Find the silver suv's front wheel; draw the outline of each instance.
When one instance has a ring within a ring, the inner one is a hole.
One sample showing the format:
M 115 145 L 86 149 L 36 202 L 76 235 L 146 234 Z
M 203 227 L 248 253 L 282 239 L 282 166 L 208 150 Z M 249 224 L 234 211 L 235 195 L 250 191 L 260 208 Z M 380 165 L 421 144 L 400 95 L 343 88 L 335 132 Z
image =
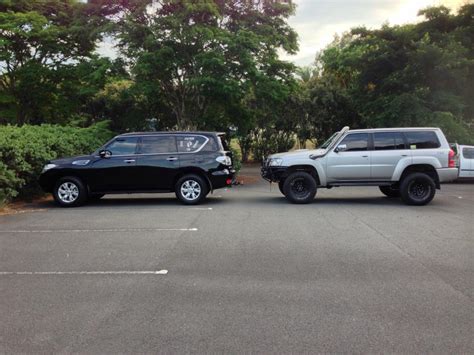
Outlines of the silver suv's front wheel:
M 175 186 L 175 191 L 176 195 L 181 202 L 188 205 L 192 205 L 199 204 L 206 196 L 208 192 L 208 187 L 204 180 L 198 175 L 191 174 L 184 176 L 178 180 Z
M 315 179 L 309 173 L 302 171 L 298 171 L 289 175 L 285 180 L 283 186 L 283 190 L 286 197 L 290 202 L 297 204 L 306 204 L 312 202 L 316 194 L 317 189 L 317 185 Z

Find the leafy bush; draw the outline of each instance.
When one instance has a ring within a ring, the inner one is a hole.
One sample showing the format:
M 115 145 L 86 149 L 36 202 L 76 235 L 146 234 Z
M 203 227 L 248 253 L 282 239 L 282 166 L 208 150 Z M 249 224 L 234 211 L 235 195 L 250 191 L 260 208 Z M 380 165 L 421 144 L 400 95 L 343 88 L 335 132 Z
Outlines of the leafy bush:
M 108 122 L 101 122 L 87 128 L 66 127 L 48 124 L 37 126 L 28 125 L 20 126 L 0 126 L 0 205 L 16 196 L 24 197 L 39 193 L 40 189 L 37 180 L 45 163 L 49 160 L 61 157 L 82 154 L 89 154 L 112 137 L 113 133 L 108 128 Z
M 235 147 L 230 147 L 230 149 L 232 153 L 233 166 L 237 174 L 241 169 L 242 163 L 242 161 L 241 155 L 239 149 L 233 148 Z
M 292 132 L 282 131 L 274 129 L 262 129 L 264 130 L 259 130 L 254 133 L 254 138 L 252 148 L 254 160 L 259 163 L 264 157 L 266 157 L 271 154 L 280 152 L 284 152 L 288 151 L 293 148 L 296 142 L 294 133 Z

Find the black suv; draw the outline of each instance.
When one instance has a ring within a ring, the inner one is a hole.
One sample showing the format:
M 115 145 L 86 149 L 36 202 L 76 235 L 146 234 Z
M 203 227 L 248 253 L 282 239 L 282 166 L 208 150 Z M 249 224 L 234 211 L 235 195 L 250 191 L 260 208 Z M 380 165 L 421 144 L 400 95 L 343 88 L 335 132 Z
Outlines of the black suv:
M 177 197 L 185 204 L 198 204 L 212 191 L 232 184 L 235 172 L 232 165 L 232 155 L 225 140 L 225 134 L 208 132 L 150 132 L 146 133 L 128 133 L 117 136 L 90 155 L 53 160 L 46 164 L 40 177 L 39 182 L 44 191 L 52 193 L 56 202 L 62 206 L 78 206 L 90 199 L 100 199 L 104 194 L 115 193 L 162 192 L 175 192 Z

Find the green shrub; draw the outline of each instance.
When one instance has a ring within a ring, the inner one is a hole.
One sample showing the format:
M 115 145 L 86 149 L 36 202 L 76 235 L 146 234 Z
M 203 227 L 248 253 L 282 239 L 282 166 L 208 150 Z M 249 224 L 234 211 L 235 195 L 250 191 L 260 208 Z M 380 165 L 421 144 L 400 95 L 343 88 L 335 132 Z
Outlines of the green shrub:
M 253 157 L 256 162 L 261 162 L 261 160 L 271 154 L 276 153 L 289 151 L 294 146 L 296 142 L 294 133 L 290 132 L 281 131 L 274 129 L 266 129 L 260 130 L 254 133 L 254 138 L 252 146 Z
M 49 160 L 67 156 L 72 156 L 80 154 L 89 154 L 112 137 L 113 133 L 108 128 L 108 122 L 101 122 L 87 128 L 67 127 L 47 124 L 38 126 L 27 125 L 21 126 L 0 126 L 0 205 L 16 196 L 24 197 L 31 196 L 40 192 L 37 180 L 45 163 Z
M 233 166 L 237 174 L 241 169 L 242 163 L 241 155 L 239 149 L 233 148 L 235 147 L 230 147 L 230 149 L 232 153 Z

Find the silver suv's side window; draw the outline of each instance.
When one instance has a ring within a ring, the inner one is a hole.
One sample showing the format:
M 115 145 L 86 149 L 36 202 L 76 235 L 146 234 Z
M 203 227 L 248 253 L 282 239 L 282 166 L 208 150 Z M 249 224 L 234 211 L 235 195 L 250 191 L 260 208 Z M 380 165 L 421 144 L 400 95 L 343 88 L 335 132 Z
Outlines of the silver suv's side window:
M 367 133 L 352 133 L 354 134 L 349 134 L 338 144 L 341 145 L 346 145 L 346 149 L 344 149 L 345 152 L 352 151 L 364 151 L 368 150 L 368 144 L 369 134 Z
M 436 134 L 434 131 L 411 131 L 404 133 L 408 141 L 409 147 L 411 149 L 434 149 L 440 147 L 440 143 Z
M 390 150 L 405 149 L 405 145 L 403 136 L 401 132 L 378 132 L 374 134 L 374 150 Z

